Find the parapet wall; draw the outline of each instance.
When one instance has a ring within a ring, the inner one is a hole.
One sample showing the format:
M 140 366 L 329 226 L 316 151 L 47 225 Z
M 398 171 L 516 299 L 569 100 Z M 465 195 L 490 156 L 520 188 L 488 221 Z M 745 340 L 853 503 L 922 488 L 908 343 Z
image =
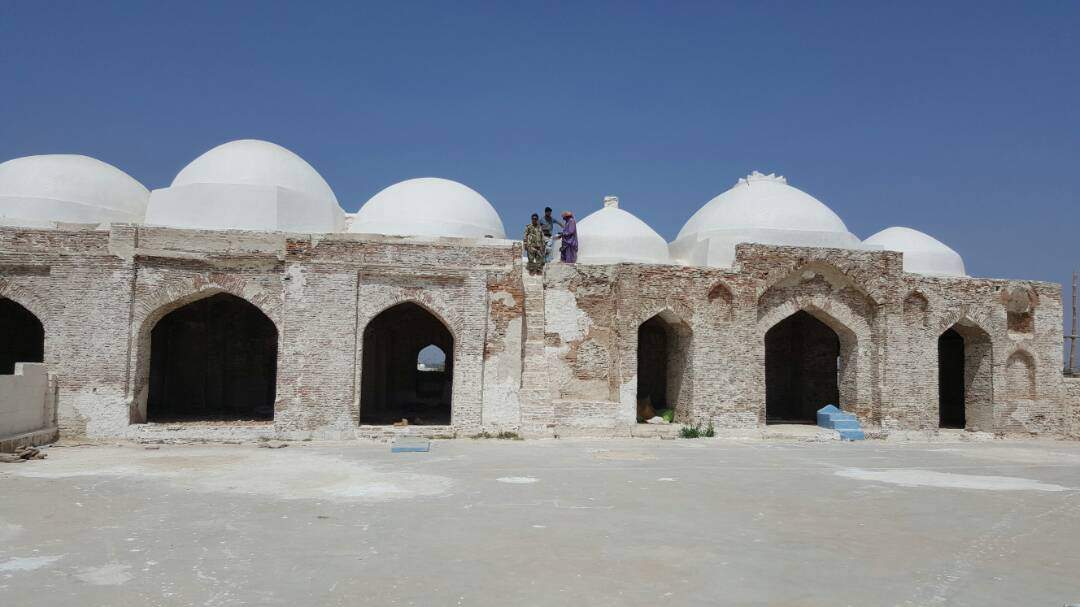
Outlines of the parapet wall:
M 56 414 L 55 401 L 51 382 L 43 363 L 17 363 L 13 375 L 0 375 L 0 452 L 9 451 L 23 444 L 39 444 L 53 440 L 56 433 Z

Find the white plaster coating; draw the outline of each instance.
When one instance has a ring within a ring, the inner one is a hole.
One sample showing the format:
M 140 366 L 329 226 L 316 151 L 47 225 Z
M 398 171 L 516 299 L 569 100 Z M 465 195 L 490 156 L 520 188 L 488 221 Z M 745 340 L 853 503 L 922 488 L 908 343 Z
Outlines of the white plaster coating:
M 819 200 L 802 191 L 787 184 L 783 177 L 762 174 L 756 171 L 728 190 L 709 201 L 688 220 L 670 247 L 672 258 L 681 264 L 729 267 L 734 259 L 735 244 L 746 243 L 856 249 L 863 248 L 858 238 L 849 232 L 840 217 Z
M 539 481 L 539 479 L 532 477 L 501 477 L 495 480 L 499 481 L 498 482 L 510 484 L 530 484 L 535 483 Z
M 337 199 L 329 185 L 312 166 L 295 153 L 279 145 L 266 141 L 248 139 L 232 141 L 215 147 L 198 157 L 181 170 L 174 179 L 171 187 L 196 184 L 231 184 L 270 185 L 290 189 L 309 197 L 312 201 L 337 204 Z
M 12 572 L 33 571 L 47 566 L 62 559 L 64 555 L 54 555 L 52 556 L 18 557 L 11 558 L 0 563 L 0 571 L 5 573 Z
M 546 331 L 556 333 L 564 343 L 580 340 L 587 334 L 590 324 L 589 316 L 577 307 L 577 299 L 573 293 L 563 290 L 547 290 L 544 295 L 545 299 L 545 314 Z
M 854 468 L 835 471 L 837 475 L 858 480 L 876 481 L 910 487 L 928 487 L 985 490 L 996 491 L 1066 491 L 1071 490 L 1064 486 L 1027 479 L 1014 477 L 971 475 L 915 469 L 901 469 L 871 470 Z
M 151 193 L 146 215 L 146 224 L 187 228 L 309 232 L 316 233 L 339 232 L 345 228 L 345 216 L 331 188 L 316 170 L 299 156 L 284 147 L 261 140 L 237 140 L 215 147 L 194 160 L 179 172 L 169 188 L 155 190 Z
M 521 354 L 522 318 L 514 318 L 507 325 L 504 349 L 497 354 L 490 356 L 485 360 L 483 409 L 482 420 L 484 426 L 496 429 L 516 429 L 520 424 L 520 402 L 519 395 L 523 365 Z M 511 294 L 504 292 L 496 292 L 491 295 L 492 301 L 499 301 L 509 308 L 515 304 L 515 299 Z
M 267 463 L 267 454 L 259 454 L 254 446 L 235 448 L 228 458 L 222 458 L 220 451 L 202 448 L 168 448 L 133 459 L 129 449 L 118 448 L 98 451 L 92 459 L 83 458 L 76 450 L 61 450 L 51 453 L 49 458 L 14 471 L 16 475 L 32 478 L 63 478 L 88 476 L 141 477 L 161 480 L 180 488 L 204 492 L 216 492 L 258 495 L 278 499 L 317 499 L 379 501 L 442 494 L 450 488 L 450 479 L 436 475 L 376 471 L 372 467 L 320 454 L 306 453 L 300 448 L 281 450 L 269 455 L 273 463 Z
M 90 157 L 79 155 L 54 154 L 23 157 L 0 163 L 0 224 L 27 227 L 53 227 L 54 222 L 100 224 L 113 222 L 122 223 L 142 223 L 150 193 L 141 183 L 114 166 Z
M 130 580 L 134 577 L 129 571 L 132 566 L 114 562 L 98 567 L 90 567 L 81 569 L 75 576 L 77 579 L 96 586 L 115 586 L 122 585 Z
M 664 239 L 643 221 L 634 215 L 620 208 L 617 197 L 610 196 L 605 198 L 603 208 L 580 220 L 577 225 L 579 244 L 578 263 L 589 264 L 634 263 L 645 263 L 664 264 L 670 262 L 667 243 Z
M 938 240 L 920 231 L 905 227 L 890 227 L 876 233 L 865 240 L 863 244 L 880 246 L 884 250 L 903 252 L 903 268 L 905 272 L 934 276 L 966 276 L 964 262 L 957 252 Z
M 433 236 L 475 238 L 491 237 L 499 239 L 506 238 L 503 222 L 494 208 L 482 195 L 462 183 L 440 178 L 427 177 L 408 180 L 394 184 L 379 192 L 364 204 L 355 215 L 348 231 L 354 233 L 380 234 L 406 236 Z
M 0 542 L 5 542 L 11 540 L 22 532 L 23 528 L 22 526 L 17 524 L 0 522 Z

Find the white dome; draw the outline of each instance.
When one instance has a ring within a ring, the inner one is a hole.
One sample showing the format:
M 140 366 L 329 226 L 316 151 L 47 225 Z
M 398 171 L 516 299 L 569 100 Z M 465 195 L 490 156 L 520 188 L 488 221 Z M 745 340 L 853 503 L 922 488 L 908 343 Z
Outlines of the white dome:
M 903 271 L 910 273 L 939 276 L 966 276 L 964 262 L 958 253 L 938 240 L 922 232 L 904 227 L 890 227 L 871 236 L 863 242 L 867 245 L 875 245 L 891 251 L 903 252 Z
M 494 208 L 483 196 L 461 183 L 441 178 L 416 178 L 394 184 L 377 193 L 358 210 L 349 229 L 353 233 L 362 233 L 407 236 L 438 236 L 472 238 L 505 238 L 503 223 Z
M 632 214 L 618 207 L 618 199 L 614 197 L 605 197 L 604 207 L 577 222 L 577 231 L 579 244 L 578 263 L 589 264 L 609 264 L 626 262 L 660 264 L 670 263 L 667 242 L 644 222 Z
M 739 180 L 734 187 L 712 199 L 688 220 L 671 246 L 672 256 L 684 263 L 727 267 L 734 259 L 734 246 L 742 242 L 796 246 L 840 248 L 861 248 L 859 239 L 849 232 L 841 219 L 828 207 L 810 195 L 789 185 L 782 176 L 764 175 L 756 171 L 747 177 Z
M 147 224 L 200 229 L 236 229 L 305 232 L 338 232 L 344 228 L 344 215 L 330 186 L 312 166 L 290 150 L 269 142 L 257 140 L 237 140 L 220 145 L 199 156 L 179 172 L 170 187 L 152 192 L 146 220 Z
M 53 227 L 54 222 L 106 224 L 111 223 L 141 223 L 145 214 L 149 192 L 142 184 L 114 166 L 86 156 L 57 154 L 22 157 L 0 163 L 0 224 L 36 227 Z

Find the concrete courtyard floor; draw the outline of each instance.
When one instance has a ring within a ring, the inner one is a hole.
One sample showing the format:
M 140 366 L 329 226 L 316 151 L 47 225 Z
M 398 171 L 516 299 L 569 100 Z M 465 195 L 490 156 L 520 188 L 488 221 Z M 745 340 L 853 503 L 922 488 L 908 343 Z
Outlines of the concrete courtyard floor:
M 817 443 L 752 440 L 465 441 L 435 441 L 430 453 L 391 454 L 387 444 L 298 442 L 277 450 L 244 445 L 141 445 L 52 447 L 46 460 L 0 466 L 0 605 L 209 605 L 784 605 L 789 606 L 964 605 L 1055 606 L 1080 601 L 1080 443 L 1046 441 Z

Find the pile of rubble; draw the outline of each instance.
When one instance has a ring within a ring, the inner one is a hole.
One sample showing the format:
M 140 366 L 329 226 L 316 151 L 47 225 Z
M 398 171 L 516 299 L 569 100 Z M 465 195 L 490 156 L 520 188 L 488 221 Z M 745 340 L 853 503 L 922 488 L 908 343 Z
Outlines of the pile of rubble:
M 46 454 L 41 449 L 31 446 L 19 447 L 14 453 L 0 453 L 0 463 L 22 463 L 34 459 L 46 459 Z

